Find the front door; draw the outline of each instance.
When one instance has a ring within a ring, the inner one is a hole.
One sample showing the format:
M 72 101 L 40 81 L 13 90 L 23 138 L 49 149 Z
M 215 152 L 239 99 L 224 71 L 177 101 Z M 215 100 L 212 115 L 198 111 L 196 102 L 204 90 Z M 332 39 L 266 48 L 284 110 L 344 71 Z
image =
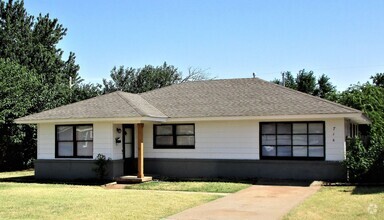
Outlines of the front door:
M 124 166 L 124 174 L 135 174 L 137 171 L 136 166 L 137 168 L 137 164 L 135 162 L 134 141 L 134 125 L 130 124 L 127 124 L 123 125 L 123 146 Z

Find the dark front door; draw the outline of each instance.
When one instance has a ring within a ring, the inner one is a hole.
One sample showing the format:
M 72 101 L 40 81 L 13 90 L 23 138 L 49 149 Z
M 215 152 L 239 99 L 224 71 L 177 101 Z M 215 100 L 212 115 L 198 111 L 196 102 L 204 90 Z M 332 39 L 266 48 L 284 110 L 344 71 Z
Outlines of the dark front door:
M 134 140 L 134 125 L 126 124 L 127 125 L 123 125 L 123 146 L 124 166 L 124 173 L 127 174 L 133 174 L 137 173 L 137 165 L 135 162 Z

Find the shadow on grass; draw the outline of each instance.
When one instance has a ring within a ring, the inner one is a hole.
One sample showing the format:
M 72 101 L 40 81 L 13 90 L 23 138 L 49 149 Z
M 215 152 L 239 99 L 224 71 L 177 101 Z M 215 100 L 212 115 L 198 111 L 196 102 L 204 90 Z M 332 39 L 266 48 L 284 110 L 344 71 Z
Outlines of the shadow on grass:
M 153 179 L 158 181 L 175 182 L 221 182 L 238 183 L 242 183 L 256 185 L 260 185 L 281 186 L 309 186 L 311 185 L 313 181 L 303 181 L 293 180 L 271 179 L 265 179 L 249 178 L 243 179 L 245 178 L 179 178 L 161 177 L 157 177 Z
M 238 183 L 242 183 L 256 185 L 282 186 L 300 186 L 307 187 L 311 185 L 313 181 L 284 180 L 282 179 L 271 179 L 243 178 L 224 178 L 220 177 L 216 178 L 177 178 L 161 176 L 154 176 L 154 181 L 177 182 L 219 182 Z M 35 179 L 35 175 L 31 175 L 25 176 L 18 176 L 12 177 L 0 178 L 0 182 L 19 183 L 26 183 L 49 184 L 58 184 L 79 185 L 98 186 L 107 184 L 113 181 L 111 180 L 89 179 L 61 180 L 39 179 Z
M 352 194 L 359 195 L 375 194 L 384 193 L 384 186 L 357 186 L 352 190 Z
M 48 184 L 59 184 L 76 185 L 93 186 L 104 185 L 111 182 L 111 180 L 88 179 L 84 179 L 66 180 L 40 180 L 35 179 L 34 175 L 31 175 L 27 176 L 21 176 L 4 178 L 0 178 L 0 182 L 15 183 L 27 183 Z

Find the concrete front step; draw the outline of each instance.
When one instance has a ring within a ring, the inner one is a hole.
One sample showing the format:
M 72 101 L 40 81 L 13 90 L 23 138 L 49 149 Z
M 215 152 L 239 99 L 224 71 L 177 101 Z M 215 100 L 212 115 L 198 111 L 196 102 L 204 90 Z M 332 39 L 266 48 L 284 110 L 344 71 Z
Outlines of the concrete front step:
M 138 178 L 137 176 L 122 176 L 116 179 L 116 181 L 117 184 L 128 184 L 141 183 L 145 182 L 152 181 L 152 177 L 150 176 L 146 176 L 142 178 Z

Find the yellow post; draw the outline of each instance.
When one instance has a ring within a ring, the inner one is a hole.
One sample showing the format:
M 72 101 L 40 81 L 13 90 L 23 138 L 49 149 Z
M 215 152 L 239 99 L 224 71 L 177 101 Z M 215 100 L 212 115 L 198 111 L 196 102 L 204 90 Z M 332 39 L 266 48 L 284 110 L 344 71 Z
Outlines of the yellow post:
M 143 129 L 144 125 L 143 123 L 139 123 L 138 125 L 137 123 L 138 133 L 138 139 L 137 137 L 138 143 L 138 171 L 137 178 L 144 178 L 144 159 L 143 161 L 144 156 L 144 152 L 143 135 Z

